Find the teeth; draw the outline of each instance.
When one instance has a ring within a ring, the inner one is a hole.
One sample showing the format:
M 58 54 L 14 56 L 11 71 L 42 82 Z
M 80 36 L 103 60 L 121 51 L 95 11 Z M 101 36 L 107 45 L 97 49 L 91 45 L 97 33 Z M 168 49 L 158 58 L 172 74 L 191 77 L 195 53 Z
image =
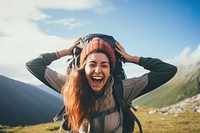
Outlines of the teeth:
M 103 78 L 104 77 L 98 77 L 100 76 L 96 77 L 95 76 L 93 77 L 92 78 L 93 83 L 98 84 L 100 84 L 102 82 Z
M 93 77 L 93 79 L 100 80 L 103 78 L 101 77 Z

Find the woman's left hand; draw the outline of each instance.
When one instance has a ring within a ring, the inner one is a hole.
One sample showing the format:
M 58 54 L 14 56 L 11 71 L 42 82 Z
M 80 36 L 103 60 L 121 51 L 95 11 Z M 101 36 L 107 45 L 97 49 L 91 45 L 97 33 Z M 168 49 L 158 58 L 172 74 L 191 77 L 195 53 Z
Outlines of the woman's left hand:
M 120 43 L 116 42 L 116 48 L 115 48 L 118 53 L 127 61 L 125 62 L 129 62 L 138 63 L 139 61 L 139 57 L 137 56 L 132 56 L 127 53 L 126 52 L 122 45 Z
M 120 55 L 128 62 L 131 60 L 128 60 L 132 57 L 128 54 L 126 52 L 122 45 L 120 43 L 116 42 L 116 48 L 115 48 Z

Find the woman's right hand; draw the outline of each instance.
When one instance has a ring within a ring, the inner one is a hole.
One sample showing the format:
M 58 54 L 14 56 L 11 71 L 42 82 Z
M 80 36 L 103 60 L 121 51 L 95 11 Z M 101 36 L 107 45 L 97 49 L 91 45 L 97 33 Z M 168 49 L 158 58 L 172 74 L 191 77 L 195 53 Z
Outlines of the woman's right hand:
M 67 55 L 72 55 L 73 50 L 80 42 L 81 38 L 78 38 L 70 48 L 66 49 L 67 51 Z

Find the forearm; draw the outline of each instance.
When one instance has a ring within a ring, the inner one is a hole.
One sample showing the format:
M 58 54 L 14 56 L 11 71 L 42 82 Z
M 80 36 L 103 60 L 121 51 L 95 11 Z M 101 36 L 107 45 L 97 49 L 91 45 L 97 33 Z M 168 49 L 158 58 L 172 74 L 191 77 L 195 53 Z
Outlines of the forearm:
M 167 82 L 175 75 L 177 71 L 177 67 L 173 65 L 162 61 L 158 59 L 152 58 L 145 58 L 141 57 L 139 63 L 139 65 L 144 67 L 146 69 L 150 71 L 150 73 L 148 73 L 148 83 L 141 93 L 139 94 L 142 95 L 151 91 L 162 85 Z
M 36 58 L 31 60 L 26 63 L 26 67 L 29 71 L 31 73 L 37 78 L 45 84 L 52 88 L 53 88 L 46 79 L 45 76 L 45 72 L 47 68 L 47 66 L 51 64 L 54 60 L 58 59 L 57 55 L 54 53 L 45 53 L 47 54 L 42 54 L 42 55 Z
M 72 51 L 74 47 L 71 47 L 71 48 L 57 51 L 56 53 L 59 58 L 65 57 L 66 56 L 72 55 Z
M 44 53 L 46 54 L 42 54 L 38 57 L 31 60 L 26 63 L 26 66 L 29 67 L 44 66 L 45 67 L 51 64 L 53 61 L 58 59 L 58 55 L 57 57 L 56 53 Z
M 131 56 L 129 55 L 126 60 L 128 62 L 136 64 L 139 64 L 140 57 L 136 56 Z

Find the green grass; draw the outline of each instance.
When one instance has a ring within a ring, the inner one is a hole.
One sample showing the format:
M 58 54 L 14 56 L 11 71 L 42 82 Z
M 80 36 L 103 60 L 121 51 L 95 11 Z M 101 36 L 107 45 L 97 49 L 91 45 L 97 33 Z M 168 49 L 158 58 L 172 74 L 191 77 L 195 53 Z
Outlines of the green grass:
M 42 124 L 30 126 L 22 126 L 14 127 L 4 126 L 0 125 L 0 133 L 31 133 L 29 132 L 34 133 L 56 133 L 60 130 L 59 129 L 61 123 L 59 120 L 58 122 L 54 122 L 50 123 Z
M 140 108 L 139 107 L 138 112 L 135 113 L 138 117 L 140 120 L 143 127 L 144 133 L 199 133 L 200 131 L 200 113 L 183 113 L 176 115 L 171 114 L 169 115 L 150 114 L 145 113 L 147 112 L 151 109 L 147 108 Z M 136 127 L 136 132 L 139 132 L 137 128 Z
M 200 113 L 184 113 L 176 115 L 168 115 L 150 114 L 146 113 L 153 108 L 142 107 L 140 108 L 139 108 L 137 112 L 135 112 L 136 115 L 139 119 L 142 125 L 144 133 L 199 133 L 200 131 Z M 36 133 L 58 133 L 59 127 L 61 123 L 60 121 L 56 122 L 55 122 L 30 126 L 26 126 L 22 127 L 23 126 L 16 127 L 0 126 L 0 132 L 7 133 L 31 133 L 29 132 Z M 139 133 L 138 128 L 136 125 L 135 132 L 135 133 Z M 64 132 L 62 129 L 62 133 Z

